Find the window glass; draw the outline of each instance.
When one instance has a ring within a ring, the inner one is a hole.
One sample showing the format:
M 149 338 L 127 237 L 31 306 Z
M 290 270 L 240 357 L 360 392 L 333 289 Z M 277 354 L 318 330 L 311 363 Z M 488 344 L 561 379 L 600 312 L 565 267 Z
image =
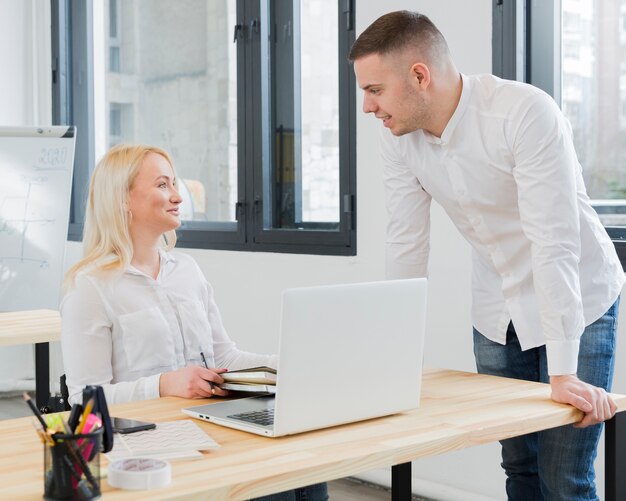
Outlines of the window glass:
M 270 44 L 265 48 L 269 53 L 267 70 L 274 85 L 268 89 L 272 96 L 264 142 L 267 153 L 264 157 L 267 164 L 263 199 L 271 202 L 264 205 L 264 228 L 286 229 L 303 228 L 335 229 L 339 227 L 340 216 L 339 171 L 339 128 L 338 9 L 329 7 L 328 0 L 273 0 L 269 8 L 272 21 L 269 30 Z
M 576 148 L 583 171 L 586 187 L 595 207 L 606 226 L 626 225 L 626 61 L 624 57 L 626 49 L 626 31 L 624 23 L 626 16 L 626 0 L 562 0 L 562 108 L 572 125 Z
M 340 255 L 356 254 L 355 77 L 346 55 L 354 40 L 354 1 L 306 0 L 96 0 L 89 2 L 53 2 L 52 52 L 59 65 L 61 78 L 52 78 L 54 123 L 75 123 L 83 132 L 77 140 L 77 167 L 74 178 L 69 239 L 81 240 L 88 180 L 94 161 L 118 143 L 147 143 L 165 148 L 173 157 L 183 201 L 181 208 L 183 222 L 177 236 L 179 247 Z
M 308 0 L 302 2 L 300 15 L 302 60 L 300 70 L 301 83 L 302 129 L 302 221 L 312 221 L 339 222 L 339 111 L 338 88 L 338 56 L 337 9 L 328 9 L 328 2 L 321 0 Z
M 96 130 L 108 131 L 102 147 L 109 147 L 120 142 L 146 143 L 163 147 L 172 155 L 183 199 L 182 218 L 191 221 L 234 221 L 237 196 L 237 101 L 236 46 L 233 42 L 232 28 L 236 23 L 236 2 L 227 0 L 187 0 L 182 2 L 167 0 L 104 0 L 103 17 L 95 20 L 103 25 L 94 32 L 103 34 L 102 39 L 94 39 L 95 59 L 108 55 L 108 64 L 94 64 L 106 73 L 94 76 L 104 81 L 105 112 L 96 116 Z M 104 153 L 103 149 L 95 153 L 98 158 Z

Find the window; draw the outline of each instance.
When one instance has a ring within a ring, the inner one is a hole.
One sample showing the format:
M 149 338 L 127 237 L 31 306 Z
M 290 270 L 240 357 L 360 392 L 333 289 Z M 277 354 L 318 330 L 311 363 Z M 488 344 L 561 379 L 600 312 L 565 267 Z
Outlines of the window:
M 540 2 L 525 0 L 500 1 L 494 3 L 493 71 L 499 76 L 529 82 L 551 94 L 559 104 L 572 125 L 574 141 L 588 193 L 594 207 L 614 242 L 621 260 L 626 270 L 626 150 L 626 122 L 624 115 L 626 96 L 626 68 L 623 59 L 626 43 L 623 27 L 623 17 L 626 10 L 626 0 L 547 0 Z
M 53 55 L 60 68 L 53 83 L 56 123 L 76 123 L 79 128 L 77 157 L 71 221 L 70 238 L 81 239 L 87 180 L 96 160 L 112 145 L 122 142 L 139 142 L 162 146 L 172 155 L 183 199 L 179 246 L 222 249 L 351 255 L 356 254 L 355 80 L 346 55 L 354 39 L 353 0 L 194 0 L 175 2 L 168 0 L 96 0 L 89 2 L 53 1 Z M 86 70 L 90 73 L 87 83 L 76 78 Z
M 109 72 L 114 73 L 118 73 L 121 71 L 120 58 L 121 45 L 120 40 L 120 27 L 119 4 L 119 0 L 108 0 L 109 7 L 108 12 L 108 43 L 109 65 L 108 63 Z

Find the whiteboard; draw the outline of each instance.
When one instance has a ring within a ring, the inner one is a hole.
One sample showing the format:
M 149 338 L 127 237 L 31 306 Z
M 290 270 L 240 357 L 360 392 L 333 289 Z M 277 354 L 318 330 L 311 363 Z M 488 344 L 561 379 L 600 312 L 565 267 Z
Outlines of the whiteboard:
M 60 298 L 69 216 L 75 145 L 75 129 L 72 125 L 36 128 L 16 127 L 0 127 L 0 311 L 10 311 L 47 308 L 58 309 Z M 19 374 L 26 369 L 31 378 L 30 361 L 16 355 L 18 351 L 32 353 L 31 347 L 11 347 L 2 350 L 0 361 L 0 380 L 5 381 L 7 377 L 21 379 L 26 376 Z

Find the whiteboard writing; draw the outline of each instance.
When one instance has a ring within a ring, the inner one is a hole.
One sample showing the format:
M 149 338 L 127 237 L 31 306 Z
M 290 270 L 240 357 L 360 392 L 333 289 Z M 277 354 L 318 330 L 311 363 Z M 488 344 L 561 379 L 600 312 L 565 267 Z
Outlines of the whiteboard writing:
M 74 127 L 20 128 L 0 127 L 0 311 L 12 311 L 34 309 L 57 309 L 59 305 L 68 225 L 74 152 Z M 27 345 L 2 347 L 0 351 L 0 391 L 25 390 L 33 387 L 34 363 L 32 347 Z M 59 353 L 59 347 L 52 345 L 51 354 Z M 55 368 L 54 357 L 51 368 Z
M 74 151 L 74 137 L 58 137 L 67 132 L 67 127 L 47 128 L 48 134 L 32 132 L 32 128 L 22 136 L 16 135 L 15 128 L 5 135 L 0 127 L 0 311 L 47 308 L 58 309 L 63 269 L 63 263 L 67 234 Z

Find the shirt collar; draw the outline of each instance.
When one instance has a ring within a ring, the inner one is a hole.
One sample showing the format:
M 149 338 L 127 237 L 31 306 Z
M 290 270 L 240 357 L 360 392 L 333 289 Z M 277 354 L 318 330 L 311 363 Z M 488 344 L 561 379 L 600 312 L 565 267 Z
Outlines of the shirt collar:
M 440 138 L 433 135 L 424 130 L 424 135 L 427 141 L 434 144 L 445 145 L 449 142 L 457 126 L 461 120 L 468 106 L 471 93 L 471 82 L 464 74 L 460 73 L 462 81 L 462 90 L 460 98 L 456 108 L 453 114 L 449 120 Z
M 160 266 L 159 277 L 163 273 L 165 268 L 169 266 L 170 263 L 176 263 L 176 258 L 172 254 L 161 248 L 158 249 L 160 260 Z M 129 263 L 123 272 L 128 274 L 146 276 L 146 274 L 139 270 Z
M 161 262 L 162 264 L 167 263 L 173 262 L 174 263 L 176 262 L 176 258 L 169 252 L 164 249 L 160 248 L 159 247 L 159 251 Z

